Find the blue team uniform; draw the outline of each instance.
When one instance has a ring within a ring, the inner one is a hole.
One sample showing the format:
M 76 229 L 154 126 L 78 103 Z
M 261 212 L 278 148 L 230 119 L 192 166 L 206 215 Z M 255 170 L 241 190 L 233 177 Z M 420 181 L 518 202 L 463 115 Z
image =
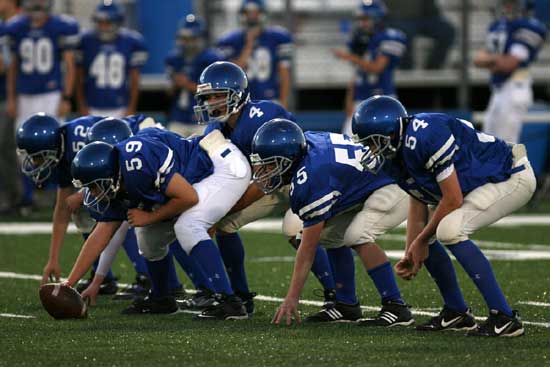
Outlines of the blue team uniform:
M 396 179 L 401 188 L 423 203 L 435 205 L 439 202 L 442 196 L 438 183 L 452 173 L 454 167 L 464 196 L 475 189 L 488 183 L 496 183 L 508 180 L 513 173 L 523 169 L 523 166 L 512 168 L 513 157 L 511 147 L 503 141 L 490 135 L 476 131 L 470 122 L 440 113 L 422 113 L 413 116 L 405 130 L 404 142 L 397 155 L 385 169 L 388 174 Z
M 349 137 L 343 135 L 325 132 L 306 132 L 307 153 L 291 181 L 290 202 L 292 211 L 300 217 L 304 223 L 305 228 L 327 220 L 344 211 L 358 204 L 363 204 L 370 194 L 381 187 L 394 183 L 393 179 L 383 174 L 374 175 L 363 169 L 359 161 L 364 149 L 361 145 L 353 143 Z
M 141 67 L 146 63 L 148 56 L 144 40 L 139 33 L 123 28 L 112 42 L 104 42 L 100 40 L 96 31 L 87 31 L 81 36 L 77 50 L 77 64 L 84 69 L 86 77 L 84 84 L 84 91 L 87 103 L 90 107 L 108 109 L 125 107 L 128 103 L 129 95 L 128 75 L 132 69 Z
M 157 204 L 164 204 L 168 199 L 164 193 L 168 184 L 175 173 L 179 173 L 191 184 L 199 182 L 213 173 L 213 165 L 208 155 L 199 145 L 201 137 L 186 139 L 172 132 L 156 128 L 147 128 L 142 130 L 135 136 L 116 145 L 122 180 L 125 193 L 118 195 L 116 200 L 112 201 L 110 206 L 106 212 L 97 217 L 97 221 L 125 221 L 127 209 L 137 207 L 148 209 Z
M 520 68 L 526 68 L 534 62 L 545 40 L 547 31 L 544 24 L 534 18 L 522 18 L 513 20 L 509 20 L 503 18 L 493 22 L 489 27 L 487 37 L 487 48 L 489 52 L 499 54 L 509 54 L 514 45 L 519 45 L 524 46 L 527 50 L 527 54 L 525 59 L 521 61 Z M 491 76 L 491 81 L 494 87 L 499 87 L 510 78 L 512 73 L 493 73 Z
M 7 45 L 6 34 L 6 24 L 4 21 L 0 21 L 0 51 L 1 55 L 4 65 L 9 65 L 10 61 L 9 49 Z M 6 71 L 0 74 L 0 102 L 6 99 Z
M 50 15 L 44 26 L 36 29 L 32 29 L 30 17 L 26 15 L 19 15 L 6 23 L 6 32 L 12 52 L 19 58 L 16 84 L 18 94 L 41 94 L 61 90 L 62 85 L 61 76 L 62 53 L 75 47 L 78 40 L 78 23 L 74 19 L 64 15 Z
M 358 67 L 356 69 L 356 76 L 354 88 L 354 101 L 364 100 L 374 95 L 396 95 L 394 80 L 394 71 L 399 64 L 401 58 L 405 52 L 407 40 L 404 33 L 396 29 L 388 28 L 379 30 L 370 38 L 366 49 L 363 55 L 359 55 L 368 60 L 373 61 L 381 54 L 387 56 L 390 61 L 384 70 L 378 74 L 365 72 Z M 348 44 L 351 50 L 351 43 Z
M 280 94 L 279 85 L 278 67 L 279 63 L 286 63 L 290 64 L 292 53 L 292 36 L 288 31 L 280 27 L 266 27 L 257 39 L 250 59 L 247 65 L 246 71 L 249 81 L 249 86 L 252 99 L 264 99 L 269 100 L 274 99 L 278 99 Z M 241 29 L 229 33 L 223 36 L 218 40 L 217 45 L 222 52 L 225 58 L 229 60 L 236 58 L 241 54 L 246 42 L 246 31 Z
M 200 75 L 205 68 L 212 63 L 220 60 L 223 58 L 215 49 L 207 48 L 192 58 L 186 58 L 181 51 L 177 49 L 172 51 L 166 59 L 166 68 L 168 76 L 171 77 L 175 74 L 182 73 L 186 75 L 189 80 L 198 83 Z M 169 115 L 169 121 L 175 121 L 185 123 L 196 123 L 196 119 L 193 110 L 196 103 L 193 94 L 187 90 L 182 88 L 176 92 Z
M 293 121 L 296 121 L 293 115 L 277 103 L 269 101 L 249 101 L 243 108 L 236 124 L 235 129 L 231 129 L 228 124 L 218 122 L 210 124 L 205 131 L 205 135 L 215 129 L 220 130 L 226 138 L 230 139 L 248 159 L 251 153 L 251 146 L 253 138 L 257 130 L 265 123 L 276 118 L 281 118 Z

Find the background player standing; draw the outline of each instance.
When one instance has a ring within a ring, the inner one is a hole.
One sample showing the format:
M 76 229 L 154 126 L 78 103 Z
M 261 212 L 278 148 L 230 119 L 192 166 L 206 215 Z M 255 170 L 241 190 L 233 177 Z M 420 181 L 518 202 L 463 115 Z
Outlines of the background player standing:
M 293 46 L 291 34 L 285 29 L 281 27 L 265 26 L 266 8 L 263 0 L 243 0 L 240 11 L 244 28 L 229 33 L 221 37 L 217 44 L 226 59 L 230 60 L 244 69 L 248 76 L 251 99 L 256 100 L 275 100 L 287 109 L 290 90 L 290 70 Z
M 82 116 L 90 114 L 115 117 L 119 118 L 135 114 L 139 95 L 140 67 L 146 63 L 148 56 L 143 38 L 138 32 L 126 29 L 121 27 L 124 17 L 122 11 L 117 3 L 113 2 L 107 4 L 102 2 L 97 7 L 93 15 L 95 29 L 83 33 L 80 40 L 77 51 L 78 73 L 77 94 L 79 111 Z
M 528 15 L 531 9 L 530 1 L 510 0 L 502 0 L 500 18 L 494 21 L 489 27 L 487 35 L 486 48 L 478 52 L 473 63 L 478 67 L 488 69 L 491 73 L 491 82 L 492 92 L 485 119 L 484 132 L 496 136 L 506 141 L 514 143 L 518 142 L 521 134 L 522 119 L 533 102 L 532 82 L 528 68 L 536 59 L 546 37 L 546 27 L 536 19 Z

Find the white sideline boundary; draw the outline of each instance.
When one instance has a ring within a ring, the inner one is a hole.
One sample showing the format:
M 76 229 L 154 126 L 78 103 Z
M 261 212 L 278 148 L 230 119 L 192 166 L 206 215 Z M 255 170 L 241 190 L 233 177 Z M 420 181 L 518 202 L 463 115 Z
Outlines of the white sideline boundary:
M 41 281 L 41 276 L 37 275 L 24 274 L 11 272 L 0 272 L 0 278 L 34 280 Z M 256 295 L 255 300 L 277 303 L 283 302 L 284 298 L 261 295 Z M 414 315 L 435 317 L 438 313 L 436 312 L 431 312 L 430 309 L 419 309 L 413 308 L 411 310 Z M 529 325 L 546 328 L 550 328 L 550 322 L 539 322 L 523 321 L 524 324 Z M 324 302 L 309 300 L 301 300 L 300 304 L 322 307 Z M 34 318 L 34 316 L 19 315 L 11 314 L 0 314 L 0 317 Z M 362 309 L 366 311 L 378 311 L 381 306 L 361 306 Z M 486 317 L 474 317 L 479 321 L 484 321 Z M 196 291 L 191 289 L 186 289 L 187 292 L 193 293 Z M 126 284 L 119 283 L 122 287 Z M 9 316 L 1 316 L 3 315 L 11 315 Z
M 52 226 L 50 222 L 14 222 L 10 223 L 0 223 L 0 234 L 17 235 L 46 234 L 50 234 Z M 489 227 L 509 227 L 529 225 L 536 226 L 550 226 L 550 215 L 512 215 L 501 219 Z M 281 233 L 282 223 L 282 219 L 263 219 L 249 224 L 243 227 L 243 231 L 260 232 L 270 232 Z M 71 223 L 68 228 L 68 233 L 78 233 L 76 227 Z M 406 221 L 399 226 L 399 228 L 405 228 Z

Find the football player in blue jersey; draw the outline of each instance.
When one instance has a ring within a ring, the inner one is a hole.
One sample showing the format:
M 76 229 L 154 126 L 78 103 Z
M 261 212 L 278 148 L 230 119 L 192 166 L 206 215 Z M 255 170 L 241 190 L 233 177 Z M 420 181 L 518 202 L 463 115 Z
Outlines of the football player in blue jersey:
M 350 290 L 346 292 L 341 288 L 336 291 L 346 293 L 346 301 L 339 300 L 333 307 L 327 308 L 314 317 L 337 321 L 354 321 L 361 318 L 361 309 L 355 293 L 353 267 L 347 266 L 346 258 L 354 262 L 350 247 L 355 250 L 380 294 L 383 306 L 376 318 L 360 320 L 362 325 L 391 327 L 399 325 L 411 325 L 414 321 L 411 312 L 401 297 L 390 263 L 384 251 L 375 243 L 376 237 L 397 226 L 406 219 L 408 205 L 407 196 L 389 176 L 371 174 L 364 169 L 360 162 L 364 149 L 360 144 L 353 143 L 350 138 L 344 135 L 324 132 L 303 132 L 298 125 L 291 121 L 282 119 L 274 119 L 260 127 L 253 138 L 251 158 L 254 182 L 266 193 L 272 192 L 282 185 L 290 184 L 290 204 L 292 209 L 303 221 L 302 239 L 296 257 L 292 279 L 287 295 L 273 318 L 273 323 L 278 324 L 283 321 L 290 325 L 293 315 L 299 323 L 298 302 L 315 255 L 315 249 L 319 243 L 326 248 L 332 261 L 335 279 Z
M 334 55 L 340 59 L 348 62 L 355 68 L 355 75 L 348 85 L 345 102 L 346 120 L 341 132 L 351 136 L 351 117 L 356 106 L 362 101 L 371 96 L 382 94 L 396 96 L 396 91 L 394 81 L 394 72 L 406 50 L 407 40 L 405 34 L 399 30 L 385 27 L 382 21 L 387 14 L 387 8 L 382 0 L 361 2 L 356 12 L 356 18 L 357 26 L 348 43 L 348 50 L 337 49 L 333 50 Z
M 38 186 L 47 180 L 58 184 L 57 195 L 52 220 L 52 233 L 49 258 L 43 272 L 42 283 L 46 283 L 50 277 L 59 282 L 60 274 L 59 258 L 70 217 L 85 239 L 95 226 L 95 220 L 88 212 L 81 210 L 83 197 L 81 193 L 75 193 L 71 182 L 70 165 L 76 154 L 85 144 L 89 130 L 99 122 L 111 120 L 96 116 L 88 116 L 75 119 L 61 126 L 53 117 L 43 114 L 37 114 L 26 120 L 18 130 L 16 139 L 19 152 L 24 156 L 22 169 Z M 136 283 L 125 291 L 131 295 L 145 291 L 149 282 L 144 260 L 138 252 L 135 237 L 131 230 L 126 237 L 126 230 L 122 229 L 117 234 L 117 238 L 111 242 L 109 248 L 118 248 L 122 244 L 136 271 Z M 91 279 L 102 280 L 94 285 L 96 293 L 111 294 L 117 291 L 117 282 L 110 270 L 110 265 L 95 264 L 90 280 L 78 285 L 81 292 L 92 283 Z M 126 137 L 134 131 L 155 125 L 152 119 L 140 115 L 124 119 L 123 130 L 119 129 L 118 135 Z M 174 271 L 171 280 L 172 289 L 182 288 Z M 108 258 L 102 255 L 102 259 L 108 262 Z
M 293 46 L 292 36 L 287 30 L 281 27 L 265 26 L 266 8 L 263 0 L 243 0 L 240 9 L 243 24 L 243 28 L 236 30 L 224 35 L 218 40 L 217 45 L 226 59 L 235 63 L 245 70 L 249 79 L 251 98 L 255 100 L 275 100 L 287 109 L 290 90 L 290 70 Z
M 5 27 L 12 54 L 11 64 L 8 70 L 7 83 L 8 104 L 7 109 L 9 115 L 16 119 L 16 127 L 33 114 L 43 112 L 53 116 L 64 117 L 70 112 L 70 101 L 72 97 L 75 77 L 74 48 L 78 40 L 78 23 L 74 19 L 64 15 L 50 15 L 52 0 L 23 0 L 23 7 L 24 13 L 10 20 Z M 62 74 L 62 64 L 64 70 Z
M 248 157 L 251 152 L 251 145 L 254 134 L 263 124 L 275 118 L 294 120 L 293 115 L 277 103 L 265 100 L 250 100 L 250 96 L 247 76 L 239 66 L 230 62 L 225 61 L 214 63 L 205 69 L 201 75 L 197 89 L 197 104 L 194 108 L 199 123 L 210 123 L 205 132 L 220 130 L 229 139 Z M 244 249 L 238 231 L 243 226 L 256 220 L 272 215 L 282 214 L 289 209 L 288 192 L 288 184 L 267 196 L 255 185 L 251 184 L 243 197 L 223 220 L 217 224 L 217 234 L 216 238 L 234 290 L 245 302 L 249 313 L 253 312 L 253 294 L 249 290 L 244 264 Z M 323 248 L 319 247 L 312 270 L 323 286 L 326 303 L 333 303 L 335 295 L 335 285 L 329 261 Z M 293 217 L 286 215 L 283 230 L 297 226 L 287 223 Z M 295 248 L 299 244 L 292 238 L 291 243 Z M 289 238 L 297 234 L 284 232 Z
M 77 50 L 77 98 L 80 114 L 85 116 L 89 114 L 114 117 L 118 118 L 134 114 L 137 107 L 139 92 L 140 68 L 146 63 L 148 55 L 144 40 L 138 32 L 121 27 L 124 17 L 122 10 L 115 1 L 109 2 L 101 1 L 93 14 L 94 29 L 85 32 L 81 35 Z
M 153 284 L 151 295 L 143 300 L 137 300 L 125 313 L 172 313 L 178 310 L 175 300 L 169 296 L 167 287 L 168 257 L 168 245 L 177 238 L 182 247 L 200 266 L 209 282 L 209 288 L 216 292 L 218 303 L 200 313 L 196 319 L 247 319 L 248 315 L 241 300 L 235 296 L 227 278 L 219 252 L 207 232 L 235 203 L 245 191 L 250 179 L 250 168 L 243 154 L 218 131 L 214 131 L 206 136 L 188 140 L 168 131 L 153 128 L 143 130 L 133 137 L 114 146 L 99 142 L 92 143 L 83 148 L 73 162 L 71 170 L 75 185 L 88 188 L 85 203 L 103 213 L 101 221 L 87 240 L 67 282 L 71 287 L 86 272 L 97 253 L 102 250 L 126 217 L 131 226 L 135 227 L 140 250 L 146 258 Z
M 389 96 L 374 96 L 359 105 L 353 117 L 353 131 L 370 150 L 362 160 L 368 169 L 376 172 L 381 169 L 392 177 L 410 196 L 405 257 L 396 264 L 396 273 L 407 280 L 413 278 L 424 264 L 436 283 L 444 300 L 444 307 L 441 313 L 416 329 L 429 331 L 450 330 L 470 330 L 468 335 L 491 336 L 520 336 L 525 331 L 516 311 L 511 309 L 494 275 L 489 261 L 469 237 L 475 231 L 492 223 L 525 205 L 531 197 L 536 187 L 536 181 L 523 145 L 510 145 L 495 137 L 475 130 L 470 122 L 440 113 L 422 113 L 409 116 L 399 101 Z M 443 245 L 450 250 L 480 291 L 489 309 L 489 318 L 477 327 L 471 311 L 463 298 L 452 263 Z
M 484 126 L 484 132 L 498 137 L 512 143 L 518 143 L 521 134 L 522 120 L 533 102 L 532 81 L 529 72 L 529 66 L 535 62 L 539 52 L 545 41 L 547 30 L 544 24 L 531 16 L 530 13 L 534 2 L 529 0 L 502 0 L 500 17 L 489 26 L 485 48 L 477 53 L 474 59 L 474 64 L 478 67 L 486 69 L 491 73 L 491 88 L 492 92 L 486 114 Z
M 176 47 L 166 59 L 166 70 L 172 84 L 173 101 L 168 119 L 168 129 L 184 136 L 200 135 L 204 130 L 204 126 L 197 124 L 193 111 L 195 103 L 194 95 L 196 91 L 197 83 L 201 73 L 209 64 L 222 59 L 221 54 L 214 49 L 206 47 L 206 36 L 204 22 L 192 14 L 188 14 L 180 23 L 176 36 Z

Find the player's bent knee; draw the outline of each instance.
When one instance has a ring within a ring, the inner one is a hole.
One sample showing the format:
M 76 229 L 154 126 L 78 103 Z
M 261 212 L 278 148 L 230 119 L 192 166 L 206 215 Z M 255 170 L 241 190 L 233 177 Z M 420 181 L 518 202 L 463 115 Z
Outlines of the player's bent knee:
M 210 237 L 207 232 L 208 228 L 203 224 L 196 220 L 192 220 L 192 218 L 184 219 L 183 221 L 181 217 L 174 226 L 175 233 L 178 240 L 181 246 L 187 254 L 190 254 L 192 250 L 199 242 L 210 239 Z
M 436 233 L 437 240 L 439 240 L 442 244 L 447 245 L 452 245 L 458 243 L 467 239 L 468 238 L 463 231 L 462 216 L 455 213 L 451 213 L 441 220 L 437 228 Z

